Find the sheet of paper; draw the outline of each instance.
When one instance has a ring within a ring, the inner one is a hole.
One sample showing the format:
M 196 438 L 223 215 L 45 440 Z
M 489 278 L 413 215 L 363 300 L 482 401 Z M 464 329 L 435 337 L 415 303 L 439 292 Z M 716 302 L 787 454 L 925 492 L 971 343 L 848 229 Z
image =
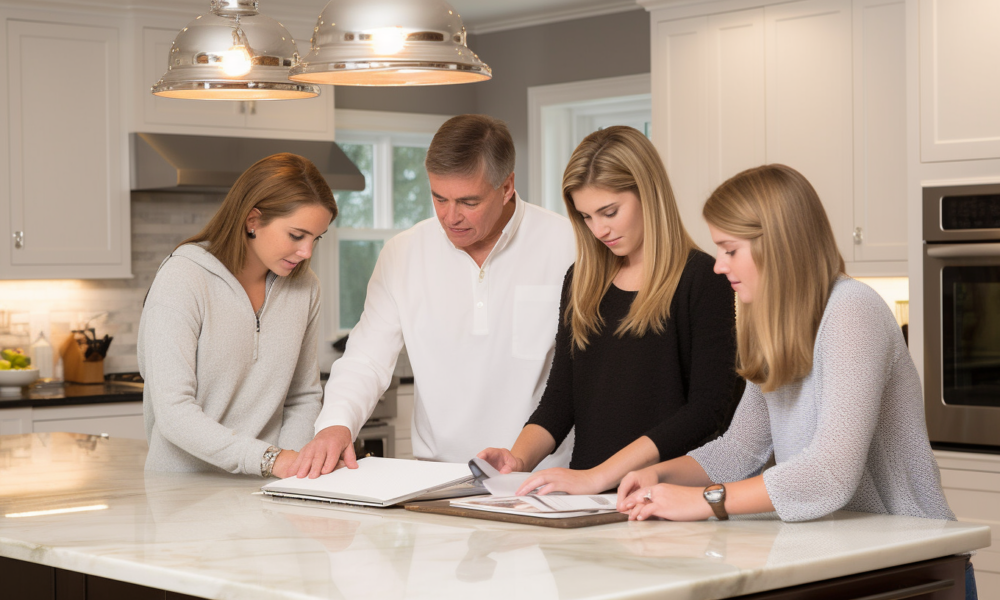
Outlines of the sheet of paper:
M 529 472 L 517 472 L 506 474 L 501 474 L 486 461 L 477 457 L 472 460 L 476 465 L 488 478 L 483 481 L 483 484 L 490 493 L 495 496 L 514 496 L 520 486 L 533 474 Z
M 525 501 L 530 503 L 545 512 L 585 511 L 611 511 L 616 510 L 617 495 L 613 494 L 589 495 L 546 494 L 548 495 L 530 495 L 524 496 Z

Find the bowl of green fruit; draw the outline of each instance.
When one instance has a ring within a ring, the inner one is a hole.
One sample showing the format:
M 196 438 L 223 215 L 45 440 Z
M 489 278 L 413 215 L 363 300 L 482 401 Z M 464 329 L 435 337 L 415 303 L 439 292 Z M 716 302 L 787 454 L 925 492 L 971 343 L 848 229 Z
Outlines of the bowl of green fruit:
M 5 349 L 0 352 L 0 394 L 19 394 L 23 386 L 29 385 L 37 380 L 39 376 L 39 370 L 31 368 L 31 359 L 24 355 L 22 351 L 13 349 Z

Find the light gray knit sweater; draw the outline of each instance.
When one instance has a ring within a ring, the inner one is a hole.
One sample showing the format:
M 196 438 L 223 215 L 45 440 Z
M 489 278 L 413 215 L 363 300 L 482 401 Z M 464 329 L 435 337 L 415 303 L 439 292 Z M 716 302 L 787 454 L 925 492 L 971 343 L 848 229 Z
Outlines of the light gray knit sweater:
M 766 394 L 749 381 L 729 430 L 721 437 L 690 453 L 715 482 L 733 482 L 757 475 L 773 451 L 777 465 L 764 472 L 764 483 L 781 520 L 796 521 L 815 519 L 841 509 L 854 511 L 955 520 L 940 487 L 940 475 L 927 438 L 920 381 L 901 333 L 887 305 L 869 286 L 844 276 L 835 283 L 815 340 L 812 371 L 803 379 Z
M 320 294 L 318 278 L 310 271 L 294 280 L 269 274 L 266 299 L 257 319 L 244 288 L 221 262 L 199 245 L 188 244 L 177 249 L 163 262 L 153 282 L 141 316 L 138 338 L 138 364 L 144 380 L 144 418 L 149 449 L 145 469 L 159 471 L 200 471 L 220 469 L 232 473 L 260 475 L 261 459 L 268 446 L 298 450 L 311 439 L 322 399 L 317 358 Z

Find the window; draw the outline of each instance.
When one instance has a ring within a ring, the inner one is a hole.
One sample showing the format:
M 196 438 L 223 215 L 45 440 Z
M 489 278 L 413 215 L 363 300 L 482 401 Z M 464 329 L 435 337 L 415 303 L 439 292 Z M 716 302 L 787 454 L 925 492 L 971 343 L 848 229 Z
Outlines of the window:
M 432 115 L 408 115 L 367 111 L 339 110 L 338 115 L 337 143 L 365 176 L 366 187 L 360 191 L 334 191 L 340 212 L 322 245 L 314 258 L 313 267 L 323 282 L 324 333 L 328 340 L 343 334 L 356 325 L 363 310 L 368 283 L 381 250 L 387 240 L 420 221 L 434 216 L 428 179 L 424 167 L 426 152 L 434 132 L 449 117 Z
M 573 151 L 586 135 L 612 125 L 626 125 L 634 127 L 650 138 L 651 132 L 651 99 L 649 74 L 532 87 L 528 89 L 529 107 L 529 148 L 532 158 L 529 163 L 530 200 L 565 216 L 566 211 L 561 192 L 561 186 L 563 173 Z

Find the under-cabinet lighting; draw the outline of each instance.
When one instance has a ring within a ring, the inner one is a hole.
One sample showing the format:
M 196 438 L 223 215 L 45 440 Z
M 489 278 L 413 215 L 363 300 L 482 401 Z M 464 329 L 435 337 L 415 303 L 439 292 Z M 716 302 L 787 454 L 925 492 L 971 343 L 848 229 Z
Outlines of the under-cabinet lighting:
M 99 505 L 95 505 L 37 511 L 33 511 L 17 513 L 10 513 L 3 515 L 7 518 L 19 518 L 73 513 L 103 510 L 110 508 L 105 503 Z

